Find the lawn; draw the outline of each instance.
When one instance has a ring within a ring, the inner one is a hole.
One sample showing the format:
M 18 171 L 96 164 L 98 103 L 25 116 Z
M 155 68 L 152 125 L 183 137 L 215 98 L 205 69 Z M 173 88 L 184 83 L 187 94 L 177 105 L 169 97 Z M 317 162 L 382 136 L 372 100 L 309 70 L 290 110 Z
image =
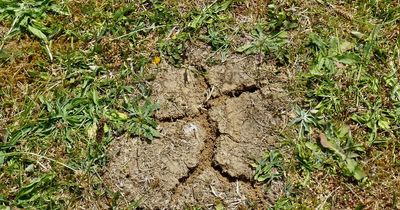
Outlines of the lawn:
M 400 175 L 399 154 L 400 100 L 399 68 L 400 62 L 400 2 L 396 0 L 356 0 L 352 1 L 316 0 L 217 0 L 213 1 L 139 0 L 0 0 L 0 209 L 150 209 L 157 208 L 198 209 L 399 209 Z

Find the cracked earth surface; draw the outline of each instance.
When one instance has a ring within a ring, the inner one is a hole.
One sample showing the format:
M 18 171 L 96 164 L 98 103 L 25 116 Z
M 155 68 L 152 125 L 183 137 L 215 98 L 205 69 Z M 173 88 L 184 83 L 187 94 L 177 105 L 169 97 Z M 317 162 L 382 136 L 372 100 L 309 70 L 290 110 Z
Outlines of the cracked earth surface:
M 134 138 L 116 139 L 111 143 L 108 154 L 111 158 L 103 176 L 108 186 L 114 190 L 120 191 L 126 201 L 141 199 L 141 206 L 145 209 L 181 209 L 195 205 L 211 208 L 220 203 L 228 209 L 264 209 L 277 199 L 283 191 L 283 182 L 275 182 L 266 186 L 253 181 L 254 170 L 250 165 L 278 142 L 280 130 L 287 124 L 288 112 L 290 108 L 290 99 L 285 87 L 287 81 L 284 73 L 276 66 L 267 64 L 257 65 L 257 58 L 247 57 L 235 57 L 222 64 L 213 66 L 199 65 L 186 65 L 181 68 L 175 68 L 166 64 L 159 65 L 157 77 L 152 83 L 152 99 L 161 106 L 155 115 L 158 121 L 161 137 L 149 143 Z

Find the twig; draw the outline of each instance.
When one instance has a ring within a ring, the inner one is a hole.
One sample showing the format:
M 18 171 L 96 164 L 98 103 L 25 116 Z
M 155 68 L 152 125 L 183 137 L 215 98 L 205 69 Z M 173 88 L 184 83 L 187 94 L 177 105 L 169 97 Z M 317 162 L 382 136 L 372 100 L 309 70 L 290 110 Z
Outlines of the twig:
M 47 52 L 49 56 L 51 63 L 53 60 L 53 56 L 50 49 L 49 45 L 46 43 L 45 46 Z
M 14 20 L 9 30 L 4 36 L 2 40 L 1 47 L 0 45 L 0 50 L 2 50 L 4 46 L 5 42 L 5 41 L 8 37 L 10 33 L 11 33 L 14 28 L 15 25 L 19 18 L 19 16 L 17 15 Z
M 203 102 L 206 103 L 209 99 L 210 101 L 210 97 L 211 98 L 214 91 L 215 86 L 212 86 L 211 89 L 210 88 L 207 92 L 206 100 Z
M 318 205 L 317 209 L 316 207 L 317 210 L 322 209 L 327 201 L 332 195 L 332 194 L 338 190 L 340 188 L 338 187 L 334 190 L 328 195 L 326 197 L 322 203 Z
M 166 25 L 161 25 L 157 26 L 151 25 L 153 26 L 141 28 L 128 33 L 120 36 L 116 38 L 112 39 L 113 40 L 121 39 L 132 35 L 138 32 L 148 30 L 154 30 L 154 29 L 163 27 Z
M 219 193 L 217 193 L 212 185 L 210 185 L 211 190 L 214 195 L 215 196 L 219 198 L 223 199 Z
M 23 154 L 28 155 L 30 155 L 38 157 L 51 161 L 67 168 L 75 172 L 79 171 L 61 162 L 51 158 L 45 156 L 30 152 L 12 152 L 10 153 L 1 154 L 4 156 L 10 156 L 25 155 Z

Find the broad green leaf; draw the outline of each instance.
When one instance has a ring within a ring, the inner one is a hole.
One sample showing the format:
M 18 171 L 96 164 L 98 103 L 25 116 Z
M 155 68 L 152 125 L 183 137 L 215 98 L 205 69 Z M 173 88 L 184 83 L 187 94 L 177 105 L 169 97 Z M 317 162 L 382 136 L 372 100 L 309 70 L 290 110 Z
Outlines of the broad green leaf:
M 340 148 L 335 144 L 328 140 L 325 134 L 321 132 L 319 137 L 320 139 L 320 143 L 322 146 L 323 147 L 332 151 L 342 158 L 343 159 L 347 158 L 346 157 L 346 155 L 342 152 L 341 148 Z
M 209 16 L 210 15 L 204 14 L 199 14 L 198 16 L 194 17 L 192 21 L 188 24 L 188 26 L 194 29 L 198 29 L 203 25 L 205 21 Z
M 279 38 L 283 40 L 288 41 L 286 39 L 289 37 L 287 32 L 285 31 L 280 32 L 277 36 Z
M 247 51 L 251 48 L 255 46 L 254 45 L 253 43 L 249 43 L 247 44 L 246 44 L 236 49 L 237 52 L 242 52 L 240 53 Z
M 343 138 L 347 136 L 350 132 L 350 130 L 348 126 L 346 125 L 344 125 L 340 127 L 338 131 L 338 136 L 339 138 Z
M 159 131 L 155 129 L 151 128 L 150 127 L 149 131 L 151 135 L 151 136 L 155 137 L 159 137 L 160 135 Z
M 218 203 L 215 208 L 217 210 L 224 210 L 225 208 L 223 204 L 222 203 Z
M 385 130 L 389 130 L 390 128 L 390 122 L 387 120 L 381 119 L 379 120 L 378 121 L 378 125 L 381 129 Z
M 1 167 L 4 163 L 5 157 L 4 153 L 0 151 L 0 169 Z
M 106 122 L 104 125 L 104 133 L 108 133 L 110 130 L 110 128 Z
M 352 31 L 350 32 L 352 36 L 353 35 L 355 37 L 359 39 L 363 38 L 364 34 L 360 32 L 356 31 Z
M 356 180 L 362 180 L 366 175 L 362 167 L 358 162 L 353 159 L 349 158 L 347 158 L 346 161 L 346 166 L 347 170 L 351 173 Z
M 364 171 L 360 165 L 357 165 L 354 171 L 354 178 L 357 180 L 362 180 L 365 176 L 366 178 L 366 175 Z
M 368 114 L 365 114 L 361 116 L 359 115 L 353 114 L 355 115 L 351 116 L 351 119 L 361 124 L 365 124 L 369 121 L 369 117 Z
M 320 50 L 324 50 L 326 46 L 326 42 L 325 44 L 322 39 L 317 35 L 313 33 L 311 33 L 309 37 L 311 43 L 317 46 Z
M 310 73 L 315 76 L 319 75 L 323 75 L 324 74 L 321 70 L 324 65 L 326 59 L 323 57 L 318 57 L 317 60 L 316 64 L 312 65 L 311 68 Z
M 225 1 L 221 4 L 216 5 L 216 6 L 213 12 L 216 13 L 217 13 L 227 10 L 225 9 L 229 9 L 228 8 L 232 2 L 232 0 L 229 0 Z
M 98 107 L 99 105 L 98 98 L 98 94 L 96 90 L 93 90 L 93 101 Z
M 348 54 L 341 55 L 336 57 L 337 61 L 341 63 L 350 65 L 358 63 L 360 60 L 360 58 L 356 55 L 353 53 L 346 53 Z
M 87 134 L 90 139 L 95 139 L 96 137 L 97 131 L 97 127 L 96 123 L 93 123 L 92 125 L 87 128 Z
M 356 167 L 358 164 L 354 159 L 352 159 L 348 158 L 347 160 L 346 158 L 346 166 L 349 172 L 353 173 L 354 172 Z
M 351 152 L 347 154 L 346 157 L 349 158 L 354 158 L 359 157 L 359 155 L 353 152 Z
M 118 117 L 122 120 L 127 120 L 129 117 L 126 113 L 118 112 L 117 113 Z
M 22 198 L 26 196 L 28 197 L 33 194 L 30 193 L 37 194 L 38 189 L 39 190 L 45 185 L 52 181 L 55 176 L 56 175 L 48 174 L 43 176 L 42 177 L 33 179 L 28 185 L 22 187 L 18 192 L 16 198 L 17 200 Z
M 46 36 L 43 32 L 36 28 L 29 25 L 28 26 L 28 30 L 34 35 L 40 39 L 46 42 L 48 42 L 48 40 Z
M 315 151 L 320 148 L 319 147 L 317 144 L 309 142 L 307 142 L 306 141 L 305 146 L 313 151 Z
M 345 52 L 353 48 L 354 46 L 354 44 L 347 41 L 345 41 L 341 43 L 340 42 L 339 49 L 341 52 Z

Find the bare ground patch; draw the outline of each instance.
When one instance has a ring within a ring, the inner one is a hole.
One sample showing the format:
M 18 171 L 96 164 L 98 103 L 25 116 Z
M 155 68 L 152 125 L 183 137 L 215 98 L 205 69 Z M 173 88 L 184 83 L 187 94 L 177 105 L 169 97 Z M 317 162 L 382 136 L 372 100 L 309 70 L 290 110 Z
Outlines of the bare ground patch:
M 103 177 L 111 188 L 122 192 L 127 201 L 142 198 L 142 207 L 150 209 L 163 208 L 182 208 L 197 205 L 208 208 L 220 203 L 229 209 L 244 208 L 266 208 L 279 197 L 282 192 L 283 182 L 275 182 L 267 186 L 256 184 L 253 179 L 253 169 L 250 165 L 267 150 L 276 144 L 280 130 L 286 123 L 289 97 L 284 88 L 285 84 L 283 74 L 273 65 L 257 65 L 256 58 L 236 58 L 231 61 L 212 67 L 200 64 L 181 68 L 174 68 L 164 64 L 158 70 L 157 78 L 153 82 L 153 98 L 161 107 L 155 116 L 160 122 L 161 137 L 149 143 L 134 139 L 126 138 L 114 141 L 110 147 L 109 152 L 111 159 Z
M 145 207 L 152 208 L 169 206 L 170 202 L 176 188 L 200 163 L 201 152 L 205 143 L 205 139 L 209 137 L 207 124 L 201 116 L 195 119 L 183 119 L 176 122 L 168 122 L 160 124 L 161 133 L 162 137 L 150 143 L 144 142 L 137 139 L 124 138 L 119 140 L 115 140 L 110 147 L 111 162 L 106 170 L 105 178 L 109 184 L 113 189 L 122 191 L 127 200 L 137 199 L 142 198 Z

